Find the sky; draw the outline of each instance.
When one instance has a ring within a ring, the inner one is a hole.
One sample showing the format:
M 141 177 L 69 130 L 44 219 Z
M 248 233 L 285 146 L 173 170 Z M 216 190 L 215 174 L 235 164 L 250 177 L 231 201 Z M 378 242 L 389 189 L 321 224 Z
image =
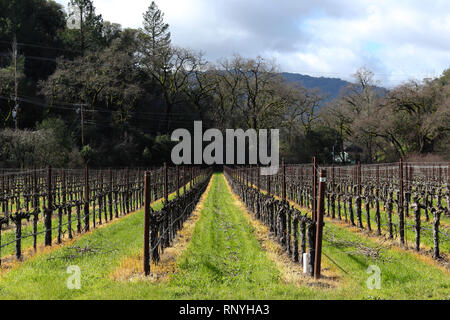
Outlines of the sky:
M 275 59 L 280 71 L 351 80 L 358 68 L 365 67 L 373 71 L 380 85 L 391 87 L 412 79 L 420 79 L 440 76 L 444 70 L 450 67 L 450 0 L 425 1 L 421 0 L 208 0 L 157 0 L 156 3 L 165 14 L 164 19 L 170 26 L 173 44 L 204 52 L 207 59 L 212 62 L 237 54 L 250 58 L 260 56 L 270 60 Z M 142 28 L 142 15 L 150 5 L 151 0 L 94 0 L 97 14 L 102 14 L 104 20 L 119 23 L 124 27 Z M 56 0 L 65 6 L 69 0 Z

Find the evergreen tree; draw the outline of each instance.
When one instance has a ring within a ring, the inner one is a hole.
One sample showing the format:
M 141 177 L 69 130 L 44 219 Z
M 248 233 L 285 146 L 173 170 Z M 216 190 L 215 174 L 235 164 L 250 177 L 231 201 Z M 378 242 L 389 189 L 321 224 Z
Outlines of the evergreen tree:
M 169 31 L 169 25 L 164 22 L 164 15 L 153 0 L 150 6 L 143 16 L 144 20 L 143 24 L 144 26 L 143 32 L 145 36 L 146 44 L 146 50 L 147 56 L 153 57 L 153 65 L 159 65 L 163 68 L 166 64 L 169 55 L 171 44 L 171 34 Z

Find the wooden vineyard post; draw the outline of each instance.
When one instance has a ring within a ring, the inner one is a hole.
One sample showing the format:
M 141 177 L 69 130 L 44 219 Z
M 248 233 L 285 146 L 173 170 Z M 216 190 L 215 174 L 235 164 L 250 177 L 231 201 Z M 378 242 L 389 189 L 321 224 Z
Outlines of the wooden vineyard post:
M 301 207 L 305 207 L 306 206 L 305 203 L 306 203 L 304 198 L 304 194 L 302 191 L 300 195 L 299 203 Z M 303 184 L 303 167 L 300 167 L 300 179 L 299 183 L 301 187 Z
M 376 201 L 375 199 L 376 213 L 377 233 L 378 236 L 382 235 L 381 234 L 381 224 L 380 205 L 379 201 L 380 181 L 380 175 L 379 166 L 377 163 L 376 168 L 376 186 L 375 193 Z
M 169 199 L 168 190 L 168 175 L 167 164 L 165 161 L 164 166 L 164 193 L 165 205 L 167 205 Z
M 38 182 L 37 171 L 35 167 L 33 177 L 33 191 L 35 194 L 34 199 L 34 203 L 33 208 L 34 206 L 33 221 L 33 248 L 35 252 L 37 249 L 37 229 L 39 210 L 40 202 L 39 197 L 38 186 Z M 1 226 L 0 224 L 0 228 L 1 230 Z
M 316 221 L 317 201 L 316 197 L 317 195 L 317 164 L 316 157 L 313 157 L 313 172 L 312 191 L 312 209 L 313 221 Z
M 0 221 L 0 268 L 2 264 L 1 255 L 2 238 L 2 230 L 4 221 L 1 218 Z
M 450 214 L 450 161 L 447 165 L 447 210 Z
M 339 196 L 337 197 L 338 201 L 337 200 L 338 206 L 337 210 L 338 212 L 338 217 L 340 221 L 342 217 L 341 214 L 341 196 Z M 340 185 L 339 189 L 339 193 L 342 193 L 343 191 L 341 176 L 341 169 L 339 166 L 338 171 L 338 180 L 341 185 Z
M 399 228 L 400 240 L 401 244 L 405 244 L 405 231 L 404 227 L 405 227 L 404 221 L 404 217 L 403 196 L 404 198 L 403 191 L 403 159 L 400 159 L 399 166 L 399 185 L 398 204 L 399 224 Z
M 113 170 L 109 169 L 109 181 L 108 196 L 108 200 L 109 210 L 110 220 L 113 220 L 113 180 L 112 171 Z
M 360 161 L 358 161 L 356 174 L 357 191 L 356 204 L 356 210 L 358 222 L 358 227 L 363 230 L 362 217 L 362 193 L 361 174 L 361 165 Z
M 327 174 L 326 170 L 320 170 L 319 196 L 318 201 L 316 228 L 317 228 L 316 235 L 315 254 L 314 275 L 315 279 L 320 279 L 321 273 L 321 261 L 322 241 L 323 231 L 324 211 L 325 207 L 324 204 L 326 188 Z
M 45 246 L 51 246 L 52 244 L 52 211 L 53 207 L 52 192 L 52 169 L 50 165 L 48 168 L 47 174 L 48 172 L 47 179 L 47 209 L 45 213 Z
M 245 180 L 245 184 L 247 188 L 249 185 L 249 168 L 247 167 L 244 168 Z
M 84 211 L 85 227 L 85 231 L 89 231 L 90 226 L 89 213 L 89 170 L 87 164 L 85 167 L 85 183 L 84 202 Z
M 333 163 L 332 167 L 331 182 L 332 191 L 331 202 L 331 216 L 333 220 L 334 220 L 336 216 L 335 211 L 335 173 L 335 167 Z
M 176 167 L 176 179 L 177 179 L 176 183 L 177 193 L 176 191 L 177 195 L 177 198 L 181 197 L 180 196 L 180 172 L 178 164 Z
M 185 177 L 186 168 L 187 167 L 183 166 L 182 174 L 183 188 L 183 195 L 187 194 L 186 193 L 186 175 Z
M 436 260 L 440 258 L 439 239 L 439 227 L 440 223 L 441 213 L 440 209 L 438 209 L 432 208 L 433 220 L 433 256 Z
M 151 177 L 150 172 L 146 171 L 144 179 L 144 251 L 143 255 L 144 259 L 144 270 L 145 276 L 150 276 L 150 220 L 151 210 L 150 206 L 151 202 L 151 190 L 150 183 Z
M 409 210 L 410 192 L 410 179 L 409 172 L 410 174 L 409 167 L 410 167 L 407 162 L 405 165 L 405 188 L 406 192 L 405 195 L 405 199 L 404 199 L 406 203 L 404 207 L 405 215 L 406 218 L 409 217 Z
M 126 214 L 130 213 L 130 187 L 129 172 L 129 168 L 127 168 L 125 172 L 126 176 L 126 185 L 125 208 L 124 213 Z M 95 220 L 95 209 L 94 211 L 94 222 Z M 95 228 L 95 225 L 94 226 Z
M 70 207 L 67 209 L 66 210 L 68 226 L 67 227 L 68 231 L 68 235 L 69 239 L 73 239 L 72 228 L 72 212 Z M 63 172 L 62 180 L 63 196 L 63 203 L 66 204 L 67 204 L 67 188 L 66 173 L 64 169 Z
M 257 190 L 259 193 L 260 189 L 260 168 L 258 164 L 256 171 L 257 170 L 256 174 L 257 176 Z
M 285 202 L 286 202 L 286 170 L 284 158 L 282 160 L 282 201 Z

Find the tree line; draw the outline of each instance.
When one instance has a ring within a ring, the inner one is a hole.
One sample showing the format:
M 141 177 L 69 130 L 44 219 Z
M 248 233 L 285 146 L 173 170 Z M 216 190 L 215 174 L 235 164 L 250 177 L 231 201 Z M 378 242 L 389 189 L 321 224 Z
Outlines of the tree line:
M 367 163 L 393 161 L 401 157 L 431 154 L 448 160 L 450 117 L 449 83 L 450 75 L 449 69 L 439 78 L 408 82 L 390 90 L 381 90 L 376 86 L 373 73 L 363 68 L 357 71 L 354 83 L 344 90 L 337 99 L 329 102 L 326 94 L 317 89 L 308 89 L 297 83 L 288 83 L 281 74 L 276 62 L 257 57 L 249 58 L 236 54 L 213 63 L 206 60 L 203 53 L 174 45 L 171 40 L 170 26 L 164 21 L 164 15 L 153 1 L 143 16 L 142 29 L 123 28 L 118 24 L 106 21 L 97 13 L 92 0 L 69 0 L 69 14 L 57 2 L 44 0 L 0 0 L 0 126 L 0 167 L 29 167 L 46 165 L 77 167 L 88 161 L 92 166 L 152 166 L 170 160 L 172 145 L 170 134 L 177 128 L 193 129 L 194 120 L 202 120 L 204 128 L 281 129 L 281 155 L 291 162 L 309 162 L 314 154 L 322 163 L 360 161 Z

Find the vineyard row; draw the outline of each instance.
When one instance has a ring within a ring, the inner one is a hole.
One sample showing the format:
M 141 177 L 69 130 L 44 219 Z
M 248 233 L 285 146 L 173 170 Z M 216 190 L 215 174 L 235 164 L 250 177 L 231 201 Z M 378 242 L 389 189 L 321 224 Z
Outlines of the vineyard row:
M 165 210 L 170 209 L 169 194 L 176 192 L 179 198 L 181 190 L 193 188 L 204 178 L 206 171 L 195 167 L 169 167 L 165 166 L 145 172 L 137 169 L 103 170 L 91 170 L 87 167 L 83 170 L 55 169 L 51 168 L 27 171 L 11 171 L 0 176 L 0 266 L 2 262 L 2 252 L 6 256 L 14 254 L 19 261 L 23 258 L 23 247 L 37 250 L 38 244 L 41 240 L 46 246 L 51 246 L 54 240 L 60 245 L 65 237 L 72 239 L 75 234 L 79 234 L 140 209 L 144 206 L 144 176 L 151 176 L 151 184 L 147 187 L 148 201 L 152 202 L 164 198 Z
M 312 218 L 315 222 L 317 218 L 319 175 L 322 171 L 329 176 L 324 180 L 326 184 L 325 199 L 325 214 L 332 219 L 340 220 L 380 236 L 384 235 L 391 239 L 398 238 L 401 245 L 407 245 L 408 241 L 413 242 L 416 251 L 423 251 L 423 247 L 430 248 L 435 259 L 445 258 L 450 249 L 450 173 L 448 164 L 408 163 L 401 161 L 397 163 L 380 165 L 320 166 L 314 160 L 312 164 L 290 165 L 283 164 L 277 175 L 261 177 L 259 167 L 242 167 L 235 169 L 235 173 L 240 181 L 247 185 L 264 189 L 268 195 L 278 196 L 283 201 L 290 201 L 302 208 L 310 210 L 313 214 Z M 292 222 L 288 221 L 287 229 L 292 228 Z

